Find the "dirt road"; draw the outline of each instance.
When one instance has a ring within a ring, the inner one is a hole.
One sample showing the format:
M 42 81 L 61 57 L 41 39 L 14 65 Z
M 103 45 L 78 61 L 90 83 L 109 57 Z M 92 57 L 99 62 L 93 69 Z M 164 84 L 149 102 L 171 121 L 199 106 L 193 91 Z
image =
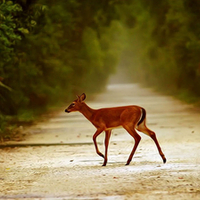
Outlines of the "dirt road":
M 95 108 L 135 104 L 143 106 L 147 111 L 147 124 L 149 128 L 155 131 L 163 151 L 167 159 L 167 163 L 163 164 L 155 145 L 150 138 L 141 133 L 142 140 L 130 165 L 124 166 L 133 146 L 134 142 L 130 135 L 123 129 L 115 129 L 112 134 L 109 149 L 109 159 L 106 167 L 102 167 L 103 159 L 96 154 L 92 142 L 92 138 L 95 128 L 79 113 L 63 113 L 64 109 L 51 119 L 37 124 L 24 131 L 30 134 L 25 141 L 20 142 L 20 144 L 30 143 L 34 144 L 41 143 L 52 144 L 52 146 L 37 146 L 0 149 L 0 199 L 93 199 L 108 200 L 137 199 L 146 199 L 155 200 L 159 199 L 176 200 L 200 199 L 200 113 L 190 105 L 186 105 L 170 97 L 162 96 L 155 93 L 148 89 L 141 88 L 137 85 L 133 84 L 124 84 L 120 85 L 109 85 L 107 89 L 104 93 L 97 95 L 94 101 L 86 101 L 91 107 Z M 104 134 L 98 138 L 101 151 L 104 151 L 103 141 L 104 139 Z M 67 144 L 65 145 L 55 145 L 57 144 Z

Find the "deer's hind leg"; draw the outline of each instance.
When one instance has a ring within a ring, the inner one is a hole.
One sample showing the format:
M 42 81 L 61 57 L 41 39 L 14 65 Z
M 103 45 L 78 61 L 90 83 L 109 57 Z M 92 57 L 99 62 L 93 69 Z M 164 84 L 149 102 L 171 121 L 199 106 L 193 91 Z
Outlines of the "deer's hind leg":
M 133 126 L 133 124 L 128 124 L 130 125 L 123 125 L 123 126 L 132 137 L 134 138 L 135 142 L 134 146 L 128 159 L 126 165 L 129 165 L 136 150 L 141 139 L 141 137 L 135 130 Z
M 166 159 L 164 153 L 162 151 L 156 136 L 155 132 L 154 132 L 151 130 L 147 128 L 146 123 L 146 118 L 136 129 L 141 132 L 142 132 L 147 135 L 151 137 L 154 141 L 156 145 L 160 155 L 162 157 L 163 161 L 163 163 L 166 163 Z

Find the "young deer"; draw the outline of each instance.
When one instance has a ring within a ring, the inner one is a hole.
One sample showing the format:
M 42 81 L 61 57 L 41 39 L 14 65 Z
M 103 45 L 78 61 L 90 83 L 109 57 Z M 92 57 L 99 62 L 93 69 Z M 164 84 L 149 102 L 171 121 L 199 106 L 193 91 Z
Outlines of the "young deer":
M 128 159 L 126 165 L 129 165 L 136 150 L 141 138 L 138 134 L 135 129 L 146 134 L 151 137 L 154 141 L 156 145 L 160 155 L 162 157 L 164 164 L 166 161 L 166 159 L 157 140 L 155 133 L 146 127 L 146 112 L 144 108 L 134 105 L 130 106 L 116 107 L 111 108 L 93 109 L 88 106 L 84 101 L 86 97 L 84 93 L 80 96 L 77 96 L 77 99 L 73 101 L 73 103 L 64 111 L 68 113 L 78 111 L 84 115 L 97 129 L 93 136 L 93 140 L 97 154 L 104 158 L 103 166 L 106 166 L 107 162 L 107 156 L 109 140 L 111 135 L 111 130 L 118 127 L 122 127 L 134 138 L 135 142 L 134 146 Z M 105 130 L 105 156 L 99 151 L 96 140 L 97 136 L 103 132 Z

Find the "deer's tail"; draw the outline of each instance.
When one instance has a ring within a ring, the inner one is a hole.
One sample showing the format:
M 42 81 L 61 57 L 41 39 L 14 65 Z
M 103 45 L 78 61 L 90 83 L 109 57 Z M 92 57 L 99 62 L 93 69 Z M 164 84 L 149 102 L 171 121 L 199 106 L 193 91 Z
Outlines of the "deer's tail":
M 143 108 L 141 108 L 142 114 L 141 112 L 141 117 L 137 125 L 139 126 L 145 119 L 146 117 L 146 110 Z

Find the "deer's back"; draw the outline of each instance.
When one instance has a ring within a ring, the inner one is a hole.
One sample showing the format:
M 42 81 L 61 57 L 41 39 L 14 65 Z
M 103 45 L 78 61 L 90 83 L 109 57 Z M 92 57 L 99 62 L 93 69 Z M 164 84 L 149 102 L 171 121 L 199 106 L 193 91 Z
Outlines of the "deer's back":
M 137 106 L 124 106 L 120 107 L 115 107 L 98 109 L 94 114 L 92 118 L 93 118 L 92 122 L 94 126 L 99 127 L 104 127 L 105 131 L 107 129 L 116 128 L 121 126 L 125 123 L 133 123 L 133 121 L 136 121 L 140 119 L 141 115 L 141 107 Z

